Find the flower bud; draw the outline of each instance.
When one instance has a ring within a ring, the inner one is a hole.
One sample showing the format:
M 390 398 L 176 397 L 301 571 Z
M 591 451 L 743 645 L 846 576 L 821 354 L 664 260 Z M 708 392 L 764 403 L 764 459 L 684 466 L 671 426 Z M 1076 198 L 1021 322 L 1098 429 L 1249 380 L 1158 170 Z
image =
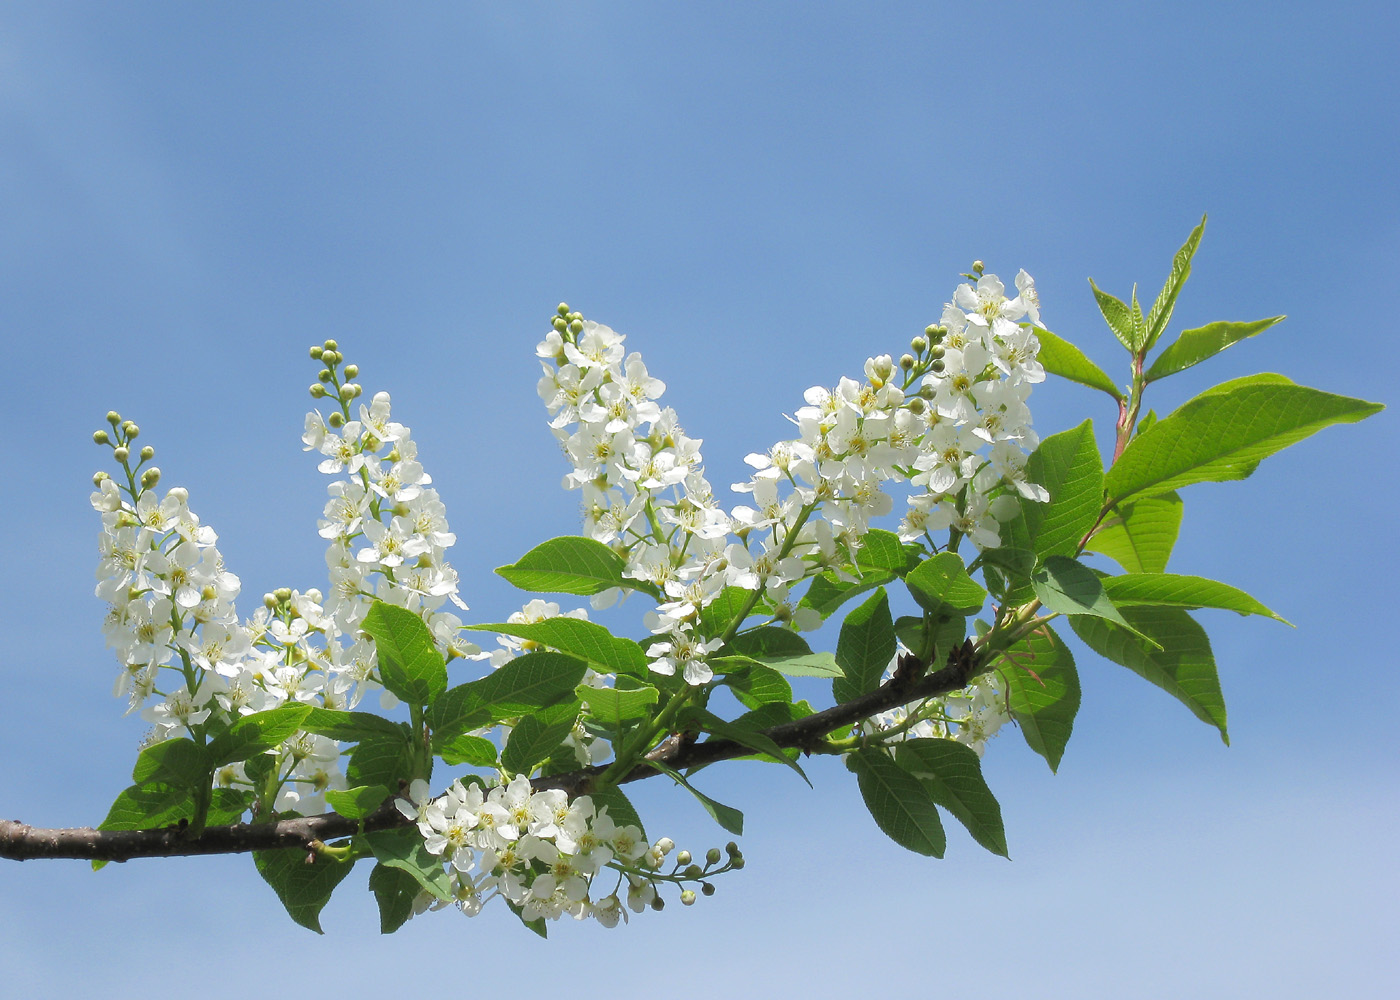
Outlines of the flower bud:
M 354 379 L 360 373 L 357 365 L 352 364 L 345 366 L 344 373 L 347 378 Z
M 305 592 L 304 596 L 317 605 L 323 603 L 323 594 L 319 589 L 311 588 Z
M 654 898 L 650 905 L 653 910 L 657 912 L 664 910 L 665 902 L 663 898 L 658 895 L 658 896 Z
M 103 482 L 111 477 L 106 471 L 99 471 L 93 475 L 92 480 L 94 487 L 100 487 Z
M 690 864 L 692 860 L 691 852 L 687 850 L 682 850 L 677 854 L 676 859 L 677 865 L 682 867 Z
M 274 596 L 279 603 L 284 603 L 290 600 L 292 595 L 291 589 L 286 587 L 276 589 L 273 593 Z
M 689 880 L 694 880 L 699 878 L 704 873 L 699 865 L 691 864 L 683 872 L 684 877 Z
M 140 431 L 139 427 L 133 421 L 127 420 L 122 422 L 122 429 L 128 440 L 133 439 L 139 435 Z
M 941 359 L 933 359 L 930 364 L 930 368 L 933 372 L 941 374 L 946 368 L 945 362 Z
M 674 841 L 668 837 L 664 837 L 655 842 L 654 847 L 664 855 L 669 854 L 675 847 Z
M 712 848 L 707 852 L 706 859 L 707 866 L 713 866 L 719 864 L 721 857 L 721 851 L 717 848 Z
M 940 345 L 935 345 L 929 352 L 930 358 L 935 360 L 944 358 L 946 355 L 946 350 Z
M 553 318 L 551 325 L 553 329 L 558 333 L 563 334 L 567 330 L 568 326 L 567 322 L 562 316 L 557 316 Z
M 332 372 L 328 369 L 322 369 L 318 374 L 318 381 L 322 383 L 329 383 L 332 379 Z
M 583 328 L 581 319 L 574 319 L 569 324 L 569 331 L 575 335 L 580 334 Z
M 103 430 L 99 430 L 93 433 L 93 442 L 99 445 L 106 445 L 111 441 L 107 431 Z
M 106 419 L 114 428 L 121 423 L 122 419 L 119 414 L 115 410 L 107 412 Z
M 326 339 L 323 344 L 323 350 L 326 351 L 333 352 L 338 350 L 338 343 L 333 339 Z
M 343 356 L 337 351 L 324 351 L 322 357 L 323 364 L 333 367 L 337 365 L 343 360 Z
M 263 605 L 270 610 L 275 608 L 277 604 L 276 597 L 271 593 L 265 593 L 263 596 Z
M 739 856 L 741 853 L 740 849 L 736 842 L 731 841 L 726 844 L 725 849 L 726 852 L 731 858 Z
M 114 449 L 114 456 L 117 462 L 124 464 L 129 459 L 129 450 L 124 446 L 119 446 Z
M 932 385 L 925 384 L 920 387 L 917 396 L 926 401 L 930 401 L 936 396 L 936 390 Z
M 741 870 L 745 865 L 745 860 L 741 855 L 733 857 L 730 863 L 731 868 L 735 870 Z
M 715 890 L 715 886 L 711 883 L 706 882 L 701 884 L 701 893 L 707 897 L 714 895 Z
M 309 354 L 312 360 L 320 360 L 323 354 L 323 348 L 317 344 L 310 347 Z
M 984 262 L 980 260 L 974 260 L 972 267 L 973 272 L 980 276 L 983 272 L 985 267 Z
M 341 400 L 347 402 L 353 399 L 355 395 L 354 391 L 354 387 L 352 383 L 346 383 L 340 387 L 339 396 Z
M 570 310 L 567 303 L 561 302 L 557 307 L 557 311 L 560 317 L 564 318 L 568 317 Z
M 323 398 L 326 394 L 325 387 L 319 383 L 314 383 L 309 388 L 310 395 L 314 398 Z
M 144 488 L 149 489 L 155 486 L 158 482 L 162 472 L 156 467 L 150 467 L 144 471 L 141 477 L 141 484 Z
M 923 399 L 919 396 L 915 395 L 908 400 L 906 404 L 906 408 L 911 413 L 917 416 L 923 413 L 926 409 L 926 405 Z
M 688 906 L 693 905 L 696 900 L 696 894 L 693 890 L 687 889 L 682 892 L 680 897 L 682 904 Z
M 910 354 L 907 353 L 901 356 L 899 363 L 901 369 L 906 372 L 912 370 L 916 363 L 916 359 Z
M 345 424 L 345 416 L 340 411 L 332 411 L 327 418 L 328 425 L 333 429 L 339 429 Z
M 916 354 L 920 354 L 927 349 L 928 341 L 925 336 L 916 336 L 911 341 L 910 345 L 912 351 Z
M 154 456 L 154 448 L 148 445 L 143 447 L 140 452 L 140 459 L 143 461 L 150 461 Z

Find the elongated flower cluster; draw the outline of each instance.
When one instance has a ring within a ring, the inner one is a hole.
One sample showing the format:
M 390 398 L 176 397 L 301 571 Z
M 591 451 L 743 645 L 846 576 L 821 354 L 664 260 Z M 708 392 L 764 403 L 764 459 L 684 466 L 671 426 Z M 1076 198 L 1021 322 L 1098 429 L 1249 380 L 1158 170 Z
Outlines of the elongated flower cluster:
M 475 917 L 492 898 L 501 897 L 518 910 L 523 921 L 556 920 L 566 913 L 578 920 L 591 916 L 609 928 L 628 918 L 628 909 L 637 912 L 659 907 L 658 887 L 665 883 L 697 882 L 707 894 L 714 890 L 702 878 L 743 866 L 738 848 L 730 844 L 728 863 L 721 867 L 719 851 L 711 851 L 705 867 L 691 866 L 689 854 L 682 851 L 672 873 L 661 869 L 674 844 L 668 837 L 648 846 L 639 827 L 614 823 L 605 806 L 597 810 L 589 795 L 569 800 L 561 790 L 533 791 L 528 780 L 519 775 L 508 783 L 487 789 L 478 783 L 454 782 L 442 796 L 431 798 L 428 783 L 418 779 L 410 785 L 410 798 L 395 800 L 400 813 L 417 824 L 427 850 L 442 857 L 451 877 L 453 901 L 464 914 Z M 596 895 L 594 887 L 611 876 L 607 895 Z M 686 904 L 695 901 L 694 890 L 683 890 L 681 898 Z M 426 893 L 420 900 L 426 906 L 435 898 Z
M 235 605 L 241 582 L 224 568 L 215 533 L 189 509 L 187 491 L 177 488 L 158 494 L 159 470 L 145 465 L 155 453 L 147 447 L 132 462 L 136 425 L 109 413 L 110 431 L 99 431 L 95 439 L 112 447 L 126 484 L 99 472 L 91 503 L 103 515 L 97 595 L 110 603 L 104 631 L 123 668 L 114 690 L 153 725 L 148 744 L 183 735 L 198 739 L 212 722 L 227 726 L 240 717 L 294 702 L 335 709 L 353 708 L 367 690 L 380 688 L 373 647 L 357 630 L 375 597 L 420 612 L 448 651 L 467 656 L 478 648 L 460 639 L 460 618 L 438 609 L 450 598 L 461 608 L 456 577 L 443 555 L 454 539 L 407 428 L 391 420 L 389 395 L 380 392 L 354 422 L 346 418 L 351 401 L 360 395 L 357 383 L 340 381 L 339 358 L 330 342 L 313 350 L 328 367 L 328 380 L 342 408 L 331 415 L 337 434 L 318 413 L 308 414 L 303 441 L 324 454 L 321 471 L 342 477 L 332 485 L 320 533 L 329 540 L 330 592 L 283 588 L 264 596 L 264 606 L 240 625 Z M 308 814 L 323 811 L 325 790 L 345 788 L 338 743 L 322 735 L 295 733 L 277 750 L 270 808 Z M 269 788 L 250 780 L 245 763 L 220 768 L 215 782 L 264 794 Z M 382 691 L 380 702 L 392 706 L 393 696 Z

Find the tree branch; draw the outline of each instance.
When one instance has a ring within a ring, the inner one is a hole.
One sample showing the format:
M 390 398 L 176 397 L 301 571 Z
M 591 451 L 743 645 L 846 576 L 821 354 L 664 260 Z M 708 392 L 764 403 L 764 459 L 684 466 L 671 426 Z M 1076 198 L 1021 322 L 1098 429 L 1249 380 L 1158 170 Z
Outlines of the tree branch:
M 98 830 L 90 828 L 35 828 L 14 820 L 0 820 L 0 858 L 22 861 L 41 857 L 118 861 L 141 857 L 191 856 L 295 848 L 311 851 L 314 844 L 367 832 L 411 826 L 412 822 L 399 813 L 391 797 L 361 823 L 334 813 L 265 823 L 207 827 L 198 837 L 191 836 L 186 822 L 154 830 Z M 903 654 L 893 677 L 874 691 L 815 714 L 761 731 L 781 748 L 813 752 L 827 734 L 892 708 L 961 689 L 980 671 L 980 660 L 969 641 L 951 651 L 944 667 L 931 674 L 913 655 Z M 702 742 L 666 739 L 647 756 L 676 770 L 687 770 L 754 753 L 751 748 L 726 739 L 713 738 Z M 537 777 L 530 782 L 535 790 L 562 789 L 572 797 L 587 793 L 607 765 L 597 765 L 567 773 Z M 618 781 L 625 783 L 656 776 L 660 771 L 641 763 Z

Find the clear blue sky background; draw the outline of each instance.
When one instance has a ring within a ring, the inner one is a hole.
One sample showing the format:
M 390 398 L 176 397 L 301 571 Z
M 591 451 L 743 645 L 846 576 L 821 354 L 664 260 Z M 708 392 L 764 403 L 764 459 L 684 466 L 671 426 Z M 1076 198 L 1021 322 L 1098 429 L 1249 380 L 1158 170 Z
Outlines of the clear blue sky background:
M 577 530 L 576 498 L 556 488 L 564 469 L 535 394 L 534 346 L 560 298 L 629 336 L 704 449 L 716 485 L 743 478 L 742 455 L 782 436 L 805 387 L 851 373 L 930 323 L 974 256 L 1007 277 L 1023 266 L 1038 279 L 1047 325 L 1122 372 L 1084 279 L 1126 296 L 1135 280 L 1155 294 L 1174 251 L 1204 210 L 1211 221 L 1173 328 L 1288 313 L 1286 324 L 1159 388 L 1166 409 L 1208 384 L 1262 369 L 1395 406 L 1394 305 L 1400 294 L 1396 47 L 1400 25 L 1393 3 L 1158 4 L 6 4 L 0 14 L 0 422 L 13 436 L 1 524 L 0 815 L 52 826 L 95 824 L 126 780 L 142 726 L 108 696 L 116 665 L 100 638 L 89 478 L 104 456 L 89 440 L 110 407 L 139 421 L 169 484 L 186 485 L 248 595 L 325 580 L 316 519 L 326 484 L 299 443 L 312 343 L 333 336 L 413 429 L 461 540 L 453 558 L 477 620 L 497 620 L 524 598 L 489 573 L 547 536 Z M 1013 861 L 988 856 L 957 830 L 943 862 L 907 855 L 878 833 L 841 768 L 814 761 L 815 793 L 778 768 L 742 764 L 708 773 L 708 787 L 748 813 L 747 868 L 694 908 L 647 915 L 625 930 L 560 924 L 543 944 L 501 910 L 471 921 L 443 912 L 379 939 L 372 900 L 354 875 L 324 914 L 324 939 L 294 927 L 246 858 L 130 862 L 95 874 L 76 861 L 0 865 L 0 966 L 8 995 L 144 996 L 172 990 L 216 997 L 350 984 L 350 991 L 456 989 L 595 996 L 700 990 L 741 997 L 907 990 L 997 997 L 1390 996 L 1399 991 L 1395 638 L 1395 409 L 1358 426 L 1330 430 L 1267 462 L 1249 482 L 1191 487 L 1174 569 L 1235 582 L 1298 625 L 1207 614 L 1231 714 L 1232 748 L 1156 688 L 1083 653 L 1084 706 L 1058 777 L 1009 732 L 990 746 L 985 767 L 1005 811 Z M 700 849 L 727 839 L 685 795 L 656 783 L 638 794 L 652 829 Z M 1052 380 L 1031 397 L 1042 434 L 1113 413 L 1092 391 Z

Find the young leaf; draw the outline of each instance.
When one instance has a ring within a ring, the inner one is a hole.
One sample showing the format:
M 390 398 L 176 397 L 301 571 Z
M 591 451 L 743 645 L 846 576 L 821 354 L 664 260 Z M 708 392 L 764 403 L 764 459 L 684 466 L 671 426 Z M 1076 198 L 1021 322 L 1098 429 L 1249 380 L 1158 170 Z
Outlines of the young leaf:
M 1048 503 L 1022 502 L 1022 512 L 1034 552 L 1042 559 L 1054 555 L 1073 557 L 1078 553 L 1080 541 L 1096 521 L 1102 508 L 1104 474 L 1091 420 L 1086 420 L 1077 427 L 1046 438 L 1028 459 L 1025 469 L 1027 481 L 1043 486 L 1051 496 Z
M 1124 609 L 1123 615 L 1137 634 L 1105 620 L 1082 617 L 1070 618 L 1073 630 L 1095 652 L 1132 670 L 1177 698 L 1201 720 L 1218 728 L 1227 745 L 1226 712 L 1215 663 L 1205 631 L 1186 611 L 1175 608 L 1138 607 Z M 1142 637 L 1147 636 L 1157 648 L 1146 643 Z
M 1165 570 L 1177 537 L 1182 515 L 1182 500 L 1176 492 L 1169 492 L 1159 496 L 1143 497 L 1118 507 L 1116 516 L 1111 516 L 1087 543 L 1086 549 L 1112 557 L 1128 572 L 1143 573 L 1160 573 Z
M 162 741 L 146 748 L 139 755 L 132 774 L 133 780 L 138 784 L 159 783 L 192 789 L 207 785 L 213 768 L 206 750 L 188 738 L 181 737 Z
M 640 677 L 648 676 L 647 657 L 641 646 L 633 640 L 614 636 L 603 626 L 593 622 L 565 616 L 556 616 L 542 621 L 529 623 L 503 623 L 470 625 L 468 629 L 496 632 L 532 641 L 583 659 L 601 673 L 625 673 Z
M 614 688 L 599 688 L 580 683 L 575 690 L 576 695 L 585 703 L 589 716 L 615 732 L 625 723 L 650 716 L 659 699 L 659 690 L 649 685 L 629 690 L 621 690 Z
M 655 593 L 655 589 L 622 575 L 626 562 L 609 547 L 591 538 L 567 536 L 554 538 L 530 550 L 513 565 L 498 568 L 496 572 L 519 589 L 534 592 L 561 593 L 588 596 L 616 587 L 628 587 Z
M 381 784 L 371 786 L 359 786 L 342 790 L 328 789 L 325 793 L 327 804 L 337 813 L 347 818 L 356 820 L 364 818 L 374 812 L 390 794 L 390 790 Z
M 482 737 L 463 734 L 440 743 L 434 739 L 433 750 L 448 766 L 456 766 L 464 764 L 480 767 L 495 767 L 499 764 L 497 748 L 494 743 Z
M 404 701 L 418 705 L 430 705 L 447 688 L 447 675 L 444 657 L 438 649 L 426 624 L 420 616 L 413 611 L 375 600 L 360 627 L 374 639 L 380 677 L 386 689 Z
M 1150 382 L 1184 370 L 1218 353 L 1240 341 L 1264 331 L 1284 319 L 1282 315 L 1251 322 L 1215 322 L 1203 327 L 1185 331 L 1160 354 L 1144 375 L 1144 381 Z
M 1271 375 L 1266 380 L 1250 379 L 1207 390 L 1132 440 L 1105 477 L 1106 493 L 1119 503 L 1142 496 L 1156 496 L 1192 483 L 1246 478 L 1268 456 L 1332 424 L 1357 422 L 1381 410 L 1383 405 L 1336 395 L 1278 380 L 1283 377 Z
M 547 759 L 572 731 L 580 707 L 578 702 L 572 701 L 552 706 L 522 717 L 512 730 L 501 755 L 501 763 L 506 770 L 514 774 L 529 774 L 537 764 Z
M 1032 575 L 1032 582 L 1036 595 L 1047 609 L 1068 615 L 1092 615 L 1108 619 L 1123 625 L 1127 624 L 1109 599 L 1098 575 L 1076 560 L 1061 556 L 1052 556 Z
M 380 864 L 401 870 L 412 876 L 419 885 L 441 900 L 448 901 L 452 899 L 449 878 L 443 867 L 444 859 L 427 851 L 420 833 L 415 829 L 390 829 L 366 834 L 356 840 L 368 846 Z
M 945 551 L 923 561 L 906 576 L 905 583 L 914 598 L 925 610 L 936 613 L 950 610 L 960 615 L 972 614 L 980 610 L 987 598 L 987 591 L 970 577 L 961 558 L 957 553 Z
M 542 650 L 514 658 L 484 678 L 450 688 L 432 707 L 428 715 L 435 745 L 493 721 L 521 716 L 572 697 L 588 668 L 585 662 L 573 656 Z
M 825 620 L 848 600 L 875 587 L 885 585 L 896 579 L 895 574 L 888 572 L 870 571 L 857 581 L 841 581 L 829 573 L 823 573 L 814 577 L 798 606 L 816 610 Z
M 1097 303 L 1104 318 L 1117 339 L 1130 351 L 1134 350 L 1132 319 L 1129 307 L 1118 298 L 1099 289 L 1091 277 L 1089 281 Z
M 1077 347 L 1047 330 L 1036 329 L 1034 333 L 1040 344 L 1037 358 L 1047 372 L 1105 392 L 1117 400 L 1125 399 L 1122 391 L 1105 372 L 1094 363 Z
M 353 867 L 353 861 L 341 862 L 319 857 L 307 864 L 307 851 L 299 847 L 275 850 L 253 852 L 254 862 L 259 873 L 273 889 L 291 917 L 297 923 L 320 934 L 324 933 L 319 922 L 319 914 L 335 889 L 345 878 Z
M 396 734 L 363 740 L 350 751 L 346 772 L 347 782 L 353 786 L 379 785 L 392 789 L 397 788 L 399 780 L 412 777 L 414 761 L 404 730 Z
M 694 788 L 678 771 L 659 761 L 645 760 L 646 764 L 667 775 L 694 795 L 713 819 L 725 830 L 736 835 L 743 835 L 743 815 L 741 811 L 720 803 Z
M 1288 624 L 1285 620 L 1248 594 L 1227 584 L 1201 577 L 1159 573 L 1145 573 L 1103 577 L 1102 582 L 1109 599 L 1118 607 L 1139 606 L 1173 606 L 1185 609 L 1211 608 L 1235 611 L 1242 615 L 1262 615 Z
M 312 708 L 303 704 L 289 704 L 244 716 L 235 721 L 226 732 L 215 738 L 206 749 L 212 767 L 244 760 L 278 746 L 301 729 Z
M 847 756 L 848 766 L 856 773 L 860 792 L 876 824 L 894 841 L 909 850 L 932 857 L 943 858 L 946 848 L 946 835 L 935 804 L 927 786 L 880 750 L 866 749 Z
M 922 556 L 917 546 L 905 545 L 895 533 L 881 529 L 870 529 L 861 538 L 861 546 L 856 553 L 855 566 L 863 574 L 877 574 L 886 573 L 901 577 L 915 565 Z
M 1185 243 L 1174 256 L 1171 272 L 1150 310 L 1146 319 L 1146 335 L 1142 345 L 1145 350 L 1151 348 L 1165 330 L 1182 287 L 1190 274 L 1192 260 L 1201 240 L 1207 217 L 1203 215 L 1201 222 L 1194 228 Z
M 104 830 L 128 830 L 151 829 L 168 826 L 193 817 L 194 808 L 192 791 L 189 786 L 151 783 L 131 786 L 121 792 L 114 801 L 107 816 L 97 829 Z
M 976 841 L 989 851 L 1003 857 L 1008 857 L 1004 828 L 999 804 L 984 781 L 977 752 L 955 741 L 944 739 L 912 739 L 899 744 L 895 751 L 896 763 L 923 782 L 934 802 L 945 809 L 961 822 Z
M 754 710 L 764 704 L 789 702 L 793 699 L 791 687 L 781 674 L 767 666 L 756 663 L 748 669 L 729 674 L 724 682 L 742 704 Z
M 1005 682 L 1009 707 L 1031 749 L 1044 758 L 1052 771 L 1056 771 L 1071 733 L 1081 698 L 1080 682 L 1071 652 L 1047 624 L 1042 630 L 1023 639 L 1004 654 L 996 667 Z
M 379 910 L 381 935 L 393 933 L 412 916 L 415 900 L 420 890 L 418 881 L 406 871 L 377 863 L 369 878 L 369 888 L 374 893 Z
M 895 653 L 896 638 L 886 593 L 883 588 L 847 615 L 840 631 L 835 657 L 842 674 L 832 681 L 833 696 L 838 703 L 849 701 L 878 687 L 884 672 Z
M 804 654 L 772 657 L 762 660 L 760 665 L 766 666 L 782 674 L 793 676 L 832 678 L 840 676 L 842 672 L 833 655 L 828 652 L 823 651 Z
M 801 656 L 811 654 L 812 650 L 806 641 L 790 629 L 774 626 L 761 626 L 735 635 L 728 643 L 725 652 L 742 654 L 756 660 L 765 661 L 772 658 Z
M 700 723 L 707 731 L 720 738 L 727 739 L 753 750 L 763 757 L 792 768 L 811 788 L 811 783 L 800 765 L 769 737 L 756 729 L 748 726 L 724 721 L 706 710 L 699 715 Z

